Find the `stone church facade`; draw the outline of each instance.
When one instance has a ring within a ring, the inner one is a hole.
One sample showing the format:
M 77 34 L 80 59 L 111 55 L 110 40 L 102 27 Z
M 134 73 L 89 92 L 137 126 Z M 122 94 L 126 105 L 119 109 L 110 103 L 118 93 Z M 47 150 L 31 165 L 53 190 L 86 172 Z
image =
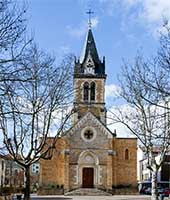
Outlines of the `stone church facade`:
M 106 78 L 105 69 L 105 58 L 101 61 L 99 58 L 94 39 L 91 28 L 89 28 L 80 59 L 75 60 L 74 73 L 74 83 L 75 91 L 74 106 L 77 111 L 72 118 L 72 126 L 69 131 L 68 134 L 58 139 L 56 143 L 56 150 L 51 160 L 41 160 L 40 181 L 40 185 L 54 184 L 63 185 L 66 192 L 78 188 L 95 188 L 108 190 L 112 188 L 112 186 L 125 185 L 129 185 L 136 186 L 137 182 L 137 140 L 133 138 L 120 138 L 116 137 L 116 133 L 112 133 L 106 126 L 106 116 L 107 112 L 105 106 L 105 82 Z

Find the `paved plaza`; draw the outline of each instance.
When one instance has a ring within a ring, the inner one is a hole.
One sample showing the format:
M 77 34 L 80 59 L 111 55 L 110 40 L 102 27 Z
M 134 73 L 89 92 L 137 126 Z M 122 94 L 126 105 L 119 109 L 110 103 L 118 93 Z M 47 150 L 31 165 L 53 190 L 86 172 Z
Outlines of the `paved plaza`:
M 125 195 L 115 195 L 113 196 L 75 196 L 74 195 L 73 200 L 150 200 L 150 196 L 140 196 L 142 195 L 138 196 L 134 195 L 136 196 L 128 195 L 129 196 Z
M 112 196 L 36 196 L 32 197 L 32 200 L 48 200 L 46 199 L 55 200 L 150 200 L 150 196 L 142 195 L 116 195 Z
M 41 196 L 33 195 L 32 193 L 31 198 L 31 200 L 151 200 L 150 196 L 148 195 L 121 195 L 105 196 L 72 196 L 56 195 Z M 170 198 L 169 197 L 165 197 L 164 200 L 170 200 Z

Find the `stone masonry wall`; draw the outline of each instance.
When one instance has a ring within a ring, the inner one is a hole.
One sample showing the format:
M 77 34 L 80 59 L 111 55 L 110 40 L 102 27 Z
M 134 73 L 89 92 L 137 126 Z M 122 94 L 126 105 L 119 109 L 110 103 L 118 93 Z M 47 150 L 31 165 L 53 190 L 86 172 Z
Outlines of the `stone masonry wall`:
M 54 150 L 54 152 L 53 156 L 51 160 L 45 160 L 41 159 L 40 162 L 41 167 L 40 168 L 40 185 L 56 184 L 63 185 L 64 185 L 64 176 L 65 156 L 64 152 L 65 146 L 65 140 L 63 139 L 58 139 L 56 143 L 56 150 Z
M 116 154 L 113 159 L 113 171 L 115 171 L 113 179 L 113 185 L 130 185 L 128 184 L 135 186 L 137 185 L 137 139 L 135 138 L 116 138 L 114 142 L 114 149 L 116 152 Z M 128 149 L 129 153 L 129 158 L 127 161 L 125 158 L 125 150 Z
M 93 113 L 95 116 L 100 117 L 101 115 L 101 113 L 104 107 L 104 79 L 91 79 L 85 78 L 83 79 L 76 79 L 74 85 L 75 83 L 75 101 L 78 105 L 78 106 L 79 117 L 82 117 L 87 111 L 87 110 Z M 93 106 L 86 106 L 88 105 L 84 103 L 83 98 L 83 85 L 86 81 L 90 84 L 91 82 L 95 82 L 96 86 L 96 96 L 95 103 L 93 103 Z
M 92 83 L 90 82 L 95 82 L 96 86 L 96 100 L 94 100 L 98 103 L 103 103 L 104 101 L 104 79 L 97 79 L 93 78 L 93 79 L 84 78 L 82 79 L 75 79 L 75 84 L 74 82 L 75 86 L 74 85 L 75 89 L 75 95 L 76 99 L 75 97 L 75 102 L 80 103 L 82 102 L 83 98 L 83 85 L 85 82 Z
M 82 159 L 84 159 L 82 152 L 88 152 L 96 156 L 98 160 L 98 164 L 94 163 L 92 166 L 94 169 L 94 179 L 96 180 L 96 184 L 94 184 L 98 187 L 105 188 L 107 187 L 107 170 L 108 142 L 108 137 L 101 131 L 99 127 L 97 127 L 90 119 L 84 123 L 80 128 L 70 135 L 70 141 L 69 139 L 70 145 L 70 155 L 69 160 L 70 166 L 69 175 L 70 185 L 70 189 L 72 189 L 77 188 L 82 186 L 82 180 L 81 182 L 82 173 L 81 175 L 82 169 L 83 167 L 88 166 L 90 165 L 86 164 L 80 165 L 79 161 L 81 158 L 81 153 L 82 155 Z M 94 139 L 94 140 L 89 142 L 84 140 L 82 137 L 82 130 L 87 127 L 89 127 L 95 129 L 96 135 Z
M 78 180 L 77 174 L 78 166 L 78 160 L 80 155 L 82 151 L 88 149 L 96 155 L 99 159 L 98 174 L 100 177 L 98 180 L 98 187 L 105 188 L 111 188 L 112 185 L 116 186 L 119 185 L 131 185 L 136 186 L 137 182 L 137 166 L 136 168 L 137 160 L 137 140 L 130 138 L 110 138 L 108 142 L 107 136 L 102 134 L 96 127 L 97 135 L 93 142 L 87 143 L 81 139 L 81 131 L 76 132 L 69 138 L 66 138 L 58 139 L 56 145 L 56 150 L 51 160 L 40 160 L 41 167 L 40 174 L 40 185 L 54 184 L 63 185 L 67 186 L 69 190 L 74 188 L 81 187 L 80 183 L 75 184 L 76 180 Z M 64 153 L 64 149 L 67 149 L 66 141 L 68 139 L 70 144 L 69 165 L 69 173 L 66 177 L 66 170 L 65 165 L 66 156 Z M 129 159 L 125 161 L 125 150 L 128 149 L 129 153 Z M 112 155 L 108 155 L 108 149 L 110 149 L 113 148 L 113 152 L 116 152 Z M 90 120 L 88 124 L 84 123 L 84 127 L 89 126 L 94 126 Z M 113 144 L 111 145 L 111 139 Z M 110 165 L 112 166 L 110 169 Z

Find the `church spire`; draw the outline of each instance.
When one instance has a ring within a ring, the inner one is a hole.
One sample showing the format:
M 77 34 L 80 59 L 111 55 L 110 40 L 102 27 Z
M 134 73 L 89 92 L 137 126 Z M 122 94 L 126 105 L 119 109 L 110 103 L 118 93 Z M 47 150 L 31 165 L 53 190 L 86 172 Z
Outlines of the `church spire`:
M 80 59 L 80 63 L 83 63 L 86 59 L 89 53 L 91 54 L 92 58 L 96 64 L 100 62 L 96 46 L 95 41 L 93 36 L 92 31 L 93 30 L 89 29 L 85 40 L 83 48 L 81 54 Z
M 74 74 L 74 86 L 76 89 L 74 103 L 75 109 L 79 110 L 78 111 L 77 115 L 74 115 L 73 119 L 73 123 L 74 123 L 88 112 L 90 112 L 98 118 L 101 122 L 105 124 L 106 123 L 106 119 L 105 96 L 105 89 L 104 89 L 106 77 L 105 70 L 105 58 L 101 61 L 98 54 L 95 42 L 91 28 L 91 15 L 92 13 L 90 9 L 88 13 L 89 15 L 89 19 L 88 23 L 89 25 L 86 37 L 80 58 L 81 59 L 75 59 Z
M 105 60 L 103 57 L 103 61 L 100 60 L 98 54 L 95 42 L 91 28 L 92 26 L 91 18 L 91 14 L 93 14 L 93 13 L 90 8 L 86 13 L 89 15 L 88 26 L 88 30 L 84 44 L 82 50 L 80 57 L 81 58 L 75 61 L 74 75 L 77 76 L 82 75 L 105 76 Z

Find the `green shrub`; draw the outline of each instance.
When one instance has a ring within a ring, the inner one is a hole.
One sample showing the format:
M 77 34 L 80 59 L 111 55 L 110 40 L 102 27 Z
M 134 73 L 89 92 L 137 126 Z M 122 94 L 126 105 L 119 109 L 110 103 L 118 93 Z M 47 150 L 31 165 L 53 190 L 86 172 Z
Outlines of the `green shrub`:
M 60 185 L 57 184 L 56 187 L 58 190 L 60 187 Z
M 10 194 L 14 192 L 14 188 L 12 187 L 2 187 L 0 190 L 1 194 Z
M 54 185 L 53 183 L 50 187 L 51 189 L 55 189 L 56 187 L 55 183 Z
M 63 184 L 59 185 L 61 184 L 49 183 L 51 184 L 46 184 L 39 186 L 40 191 L 42 189 L 50 190 L 57 189 L 55 190 L 59 189 L 57 190 L 61 189 L 64 189 L 64 185 Z
M 126 184 L 122 185 L 124 184 L 120 184 L 118 185 L 114 186 L 116 185 L 112 185 L 112 189 L 120 189 L 131 188 L 133 186 L 130 184 Z
M 59 187 L 62 189 L 64 189 L 64 185 L 63 184 Z

